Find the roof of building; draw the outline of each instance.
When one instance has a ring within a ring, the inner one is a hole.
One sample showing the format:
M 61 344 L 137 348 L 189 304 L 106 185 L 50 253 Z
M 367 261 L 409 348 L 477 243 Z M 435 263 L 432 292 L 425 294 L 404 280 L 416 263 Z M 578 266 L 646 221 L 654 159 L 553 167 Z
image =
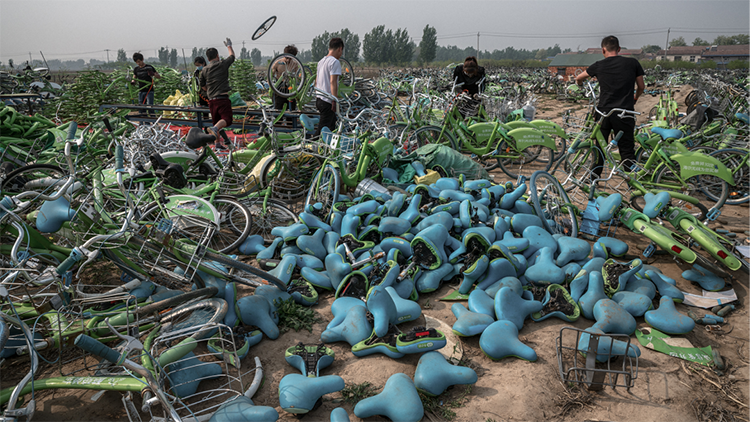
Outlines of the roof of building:
M 644 54 L 642 49 L 621 49 L 619 55 L 626 56 L 636 56 Z M 597 47 L 593 48 L 588 48 L 585 52 L 585 53 L 590 54 L 601 53 L 601 47 L 595 48 Z
M 673 46 L 666 50 L 661 50 L 656 54 L 661 56 L 666 55 L 670 55 L 674 56 L 679 55 L 701 55 L 709 47 L 703 46 Z
M 720 45 L 718 46 L 712 46 L 707 50 L 703 52 L 703 57 L 718 56 L 746 56 L 750 55 L 750 45 Z
M 587 67 L 599 60 L 601 60 L 605 57 L 600 52 L 595 54 L 576 54 L 572 55 L 568 54 L 557 54 L 547 67 Z

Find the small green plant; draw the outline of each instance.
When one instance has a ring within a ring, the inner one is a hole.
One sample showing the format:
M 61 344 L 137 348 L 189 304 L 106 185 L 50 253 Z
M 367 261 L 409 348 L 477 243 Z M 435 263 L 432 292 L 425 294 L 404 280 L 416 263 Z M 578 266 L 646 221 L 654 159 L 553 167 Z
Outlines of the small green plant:
M 284 333 L 290 330 L 298 331 L 305 329 L 311 332 L 314 324 L 321 321 L 320 317 L 315 313 L 313 309 L 297 304 L 292 298 L 279 303 L 277 301 L 277 310 L 279 317 L 279 322 L 278 326 L 281 333 Z
M 463 407 L 466 396 L 471 393 L 472 385 L 468 385 L 464 386 L 463 390 L 450 400 L 447 398 L 428 396 L 420 392 L 419 395 L 424 407 L 425 412 L 428 412 L 443 420 L 451 421 L 456 417 L 456 413 L 452 409 Z
M 359 384 L 346 384 L 345 388 L 341 390 L 342 397 L 345 402 L 351 405 L 356 405 L 360 401 L 366 398 L 376 395 L 379 388 L 366 381 Z

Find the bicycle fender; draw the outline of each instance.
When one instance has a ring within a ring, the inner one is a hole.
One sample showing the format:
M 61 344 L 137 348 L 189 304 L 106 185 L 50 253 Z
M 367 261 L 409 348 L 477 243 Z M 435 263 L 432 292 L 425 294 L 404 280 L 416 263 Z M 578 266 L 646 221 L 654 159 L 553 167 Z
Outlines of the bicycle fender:
M 675 234 L 661 225 L 655 224 L 640 218 L 635 218 L 632 223 L 634 232 L 642 234 L 651 240 L 664 250 L 688 263 L 692 263 L 697 259 L 695 252 L 675 241 L 673 237 Z
M 529 147 L 539 145 L 548 147 L 554 151 L 557 151 L 555 142 L 546 134 L 539 130 L 532 128 L 517 128 L 508 132 L 508 135 L 512 137 L 515 140 L 518 150 L 522 151 Z
M 530 121 L 530 125 L 536 129 L 543 132 L 549 136 L 554 135 L 564 139 L 568 139 L 569 137 L 561 127 L 557 124 L 553 122 L 540 119 Z
M 731 172 L 727 168 L 719 159 L 699 152 L 688 152 L 672 155 L 670 158 L 678 163 L 680 167 L 680 175 L 684 180 L 694 176 L 704 175 L 716 176 L 724 180 L 731 185 L 735 186 L 735 182 Z
M 166 197 L 167 201 L 166 207 L 179 215 L 191 215 L 201 217 L 211 221 L 218 225 L 220 221 L 220 216 L 218 211 L 211 203 L 204 199 L 191 195 L 174 195 Z
M 712 255 L 721 263 L 733 271 L 737 270 L 743 265 L 737 258 L 719 243 L 715 235 L 703 227 L 701 223 L 696 223 L 687 218 L 684 218 L 679 221 L 679 227 L 695 240 L 701 247 Z

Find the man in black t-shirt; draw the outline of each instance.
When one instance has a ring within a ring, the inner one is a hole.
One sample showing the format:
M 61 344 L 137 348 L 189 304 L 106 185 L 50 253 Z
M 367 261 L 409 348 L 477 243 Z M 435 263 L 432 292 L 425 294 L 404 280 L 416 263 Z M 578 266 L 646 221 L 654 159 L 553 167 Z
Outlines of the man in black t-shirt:
M 154 87 L 153 78 L 161 78 L 161 77 L 153 66 L 144 63 L 144 59 L 142 54 L 137 52 L 133 54 L 133 60 L 138 65 L 133 68 L 133 77 L 130 82 L 135 85 L 136 81 L 139 85 L 138 93 L 139 97 L 139 105 L 153 105 L 154 97 Z M 154 114 L 150 110 L 149 115 Z
M 643 78 L 644 72 L 642 67 L 636 59 L 619 56 L 620 48 L 618 39 L 614 36 L 607 36 L 601 41 L 602 51 L 605 58 L 593 64 L 576 77 L 576 83 L 580 86 L 587 77 L 596 77 L 599 83 L 600 91 L 600 96 L 597 108 L 605 114 L 615 108 L 634 110 L 634 105 L 645 89 Z M 616 113 L 607 118 L 602 122 L 601 131 L 605 139 L 609 139 L 610 132 L 616 134 L 622 131 L 623 135 L 618 143 L 619 153 L 625 170 L 631 170 L 635 162 L 634 143 L 635 118 L 630 116 L 619 118 Z M 601 176 L 604 159 L 603 154 L 600 150 L 593 171 L 597 176 Z M 633 91 L 634 84 L 636 88 L 635 95 Z

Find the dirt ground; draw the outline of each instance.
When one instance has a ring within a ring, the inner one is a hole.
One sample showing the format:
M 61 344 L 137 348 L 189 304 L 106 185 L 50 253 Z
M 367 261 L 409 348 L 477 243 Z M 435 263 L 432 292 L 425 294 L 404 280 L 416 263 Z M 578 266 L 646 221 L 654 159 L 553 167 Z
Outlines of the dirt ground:
M 479 336 L 459 339 L 463 353 L 454 355 L 478 373 L 478 382 L 468 390 L 462 386 L 452 387 L 438 398 L 439 409 L 426 413 L 423 421 L 438 421 L 440 410 L 452 410 L 457 421 L 663 421 L 748 421 L 749 358 L 748 341 L 748 278 L 741 272 L 731 283 L 739 299 L 737 310 L 730 314 L 721 332 L 708 332 L 701 324 L 685 337 L 696 347 L 710 346 L 719 350 L 728 368 L 720 375 L 687 362 L 640 346 L 641 355 L 637 362 L 637 372 L 632 389 L 606 387 L 601 391 L 571 388 L 562 381 L 556 348 L 561 328 L 571 326 L 582 329 L 589 327 L 594 323 L 583 318 L 572 324 L 553 318 L 537 323 L 527 319 L 518 337 L 537 352 L 538 361 L 530 362 L 512 358 L 492 362 L 479 349 Z M 280 409 L 277 388 L 282 377 L 297 371 L 284 361 L 284 350 L 298 343 L 318 344 L 322 332 L 332 317 L 330 310 L 334 295 L 326 293 L 313 308 L 322 321 L 314 325 L 313 331 L 287 332 L 275 340 L 266 339 L 252 348 L 243 365 L 246 370 L 252 366 L 252 356 L 259 356 L 265 370 L 265 382 L 254 398 L 255 404 L 276 407 L 282 420 L 293 421 L 299 418 Z M 59 391 L 39 393 L 35 420 L 124 420 L 119 393 L 107 392 L 96 403 L 90 400 L 95 393 L 83 390 Z M 399 360 L 379 354 L 361 358 L 354 357 L 348 344 L 341 342 L 327 345 L 335 351 L 335 362 L 321 373 L 341 375 L 348 386 L 369 382 L 379 390 L 393 374 L 404 373 L 413 378 L 420 355 L 407 355 Z M 453 326 L 455 319 L 450 310 L 452 302 L 439 301 L 458 285 L 443 285 L 438 291 L 419 296 L 423 317 L 399 327 L 405 330 L 413 326 L 425 324 L 425 315 Z M 677 263 L 668 255 L 658 255 L 646 262 L 658 267 L 668 276 L 677 280 L 677 287 L 686 292 L 701 294 L 700 288 L 680 276 L 688 267 Z M 747 205 L 727 207 L 718 224 L 745 239 L 750 228 Z M 351 421 L 360 421 L 353 413 L 353 406 L 344 402 L 339 392 L 323 396 L 323 406 L 301 418 L 306 421 L 328 421 L 332 409 L 339 407 L 346 409 Z M 559 121 L 562 111 L 577 105 L 541 97 L 537 107 L 537 117 Z M 629 255 L 639 256 L 644 246 L 642 238 L 621 229 L 616 236 L 630 244 Z M 636 108 L 646 114 L 658 98 L 645 95 Z M 7 361 L 0 369 L 5 388 L 14 366 Z M 683 87 L 677 97 L 681 105 L 689 90 Z M 677 304 L 678 312 L 687 313 L 688 306 Z M 505 181 L 503 174 L 495 173 L 497 181 Z M 646 325 L 643 318 L 637 318 L 640 328 Z M 367 421 L 388 420 L 380 417 L 371 417 Z M 702 315 L 706 310 L 692 308 Z M 639 344 L 633 335 L 630 341 Z

